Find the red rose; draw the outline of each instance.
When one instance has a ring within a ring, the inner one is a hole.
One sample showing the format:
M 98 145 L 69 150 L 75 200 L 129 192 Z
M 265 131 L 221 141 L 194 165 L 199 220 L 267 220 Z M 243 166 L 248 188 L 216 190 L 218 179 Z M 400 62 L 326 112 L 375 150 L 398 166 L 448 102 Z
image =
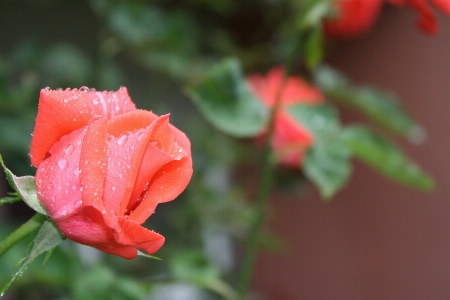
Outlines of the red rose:
M 177 197 L 186 187 L 192 175 L 192 163 L 189 140 L 182 132 L 170 124 L 168 115 L 158 116 L 149 111 L 137 110 L 128 95 L 126 88 L 121 88 L 116 92 L 104 92 L 90 91 L 84 87 L 80 89 L 52 90 L 46 88 L 41 90 L 38 113 L 30 151 L 31 162 L 37 169 L 35 180 L 39 199 L 63 234 L 76 242 L 94 247 L 102 251 L 130 259 L 137 255 L 137 247 L 151 254 L 157 251 L 164 243 L 164 237 L 141 226 L 152 214 L 159 203 L 170 201 Z
M 378 17 L 379 13 L 380 13 L 383 1 L 381 0 L 334 0 L 333 5 L 336 11 L 336 15 L 332 17 L 325 19 L 324 24 L 325 31 L 328 36 L 335 39 L 344 38 L 351 38 L 365 34 L 371 30 Z
M 450 0 L 397 0 L 386 0 L 390 3 L 398 6 L 402 6 L 408 4 L 415 8 L 420 14 L 418 22 L 418 26 L 424 31 L 428 33 L 433 34 L 437 33 L 438 29 L 437 21 L 436 16 L 429 4 L 429 2 L 433 3 L 438 8 L 445 13 L 450 15 Z
M 274 135 L 272 142 L 272 146 L 280 157 L 280 163 L 284 165 L 299 168 L 303 155 L 304 151 L 313 144 L 314 138 L 311 133 L 286 112 L 286 108 L 290 105 L 301 104 L 319 104 L 323 102 L 324 98 L 320 91 L 303 80 L 298 77 L 288 77 L 285 82 L 281 94 L 281 107 L 275 116 Z M 271 69 L 265 78 L 259 74 L 254 74 L 248 77 L 248 82 L 250 87 L 260 100 L 269 107 L 273 106 L 281 84 L 283 84 L 284 72 L 282 67 L 278 67 Z M 265 132 L 260 135 L 265 135 Z

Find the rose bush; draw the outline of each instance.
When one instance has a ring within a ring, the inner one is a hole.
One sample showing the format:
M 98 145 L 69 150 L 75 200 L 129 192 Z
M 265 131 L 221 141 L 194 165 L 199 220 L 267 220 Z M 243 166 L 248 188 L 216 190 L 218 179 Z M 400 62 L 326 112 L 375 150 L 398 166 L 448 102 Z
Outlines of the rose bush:
M 280 96 L 281 106 L 275 117 L 274 134 L 272 142 L 272 146 L 280 158 L 280 163 L 289 167 L 299 168 L 304 152 L 313 144 L 314 138 L 311 132 L 290 116 L 286 110 L 290 105 L 301 104 L 309 104 L 313 105 L 323 103 L 324 97 L 318 89 L 312 86 L 299 77 L 292 76 L 285 79 L 283 67 L 276 67 L 269 71 L 265 77 L 259 74 L 253 74 L 248 77 L 248 82 L 251 89 L 255 94 L 259 100 L 269 107 L 273 107 L 281 87 L 281 92 Z M 262 137 L 267 133 L 263 132 L 260 137 Z
M 94 247 L 102 251 L 129 259 L 134 258 L 137 254 L 137 247 L 151 254 L 157 251 L 164 244 L 164 237 L 141 226 L 153 213 L 157 205 L 174 199 L 185 189 L 192 175 L 192 163 L 189 140 L 182 132 L 170 124 L 168 115 L 158 116 L 148 111 L 136 109 L 125 87 L 115 92 L 100 92 L 83 88 L 79 89 L 53 90 L 46 88 L 41 90 L 37 117 L 30 150 L 31 163 L 37 168 L 35 180 L 39 199 L 63 234 L 73 241 Z

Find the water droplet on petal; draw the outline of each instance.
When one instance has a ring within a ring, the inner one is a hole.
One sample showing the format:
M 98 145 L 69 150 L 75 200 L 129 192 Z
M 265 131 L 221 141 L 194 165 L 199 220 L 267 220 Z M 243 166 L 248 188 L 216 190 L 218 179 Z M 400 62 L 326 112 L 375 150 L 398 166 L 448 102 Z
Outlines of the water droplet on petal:
M 58 166 L 61 167 L 59 168 L 63 170 L 67 168 L 68 164 L 67 160 L 63 159 L 61 159 L 60 161 L 59 159 Z
M 118 138 L 117 142 L 119 145 L 123 145 L 127 142 L 128 138 L 128 135 L 131 133 L 127 132 L 125 132 Z
M 112 188 L 113 192 L 114 191 L 116 190 L 116 186 L 114 185 Z
M 89 90 L 89 88 L 85 86 L 82 86 L 82 88 L 81 86 L 79 90 L 83 92 L 88 92 Z
M 65 154 L 68 155 L 69 155 L 74 151 L 75 147 L 73 144 L 67 144 L 65 148 L 64 149 Z
M 138 133 L 138 138 L 137 136 L 138 141 L 141 141 L 145 133 L 145 131 Z

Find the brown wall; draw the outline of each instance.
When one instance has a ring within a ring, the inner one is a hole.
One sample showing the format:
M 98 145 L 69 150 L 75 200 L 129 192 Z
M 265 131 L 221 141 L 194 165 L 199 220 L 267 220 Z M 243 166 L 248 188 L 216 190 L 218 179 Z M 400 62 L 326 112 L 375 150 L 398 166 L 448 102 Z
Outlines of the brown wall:
M 436 36 L 429 36 L 421 32 L 415 27 L 416 15 L 412 10 L 388 8 L 383 13 L 373 32 L 365 37 L 335 45 L 329 60 L 332 65 L 343 70 L 358 83 L 370 83 L 395 91 L 402 99 L 405 106 L 427 128 L 428 136 L 424 143 L 417 146 L 401 142 L 406 152 L 436 178 L 438 188 L 432 193 L 419 192 L 388 181 L 366 167 L 357 163 L 350 184 L 329 203 L 320 202 L 317 191 L 312 189 L 301 199 L 285 197 L 274 197 L 272 204 L 270 227 L 285 239 L 288 248 L 280 254 L 264 254 L 260 255 L 253 289 L 265 292 L 275 299 L 450 299 L 450 119 L 450 16 L 439 15 L 440 33 Z M 355 118 L 352 113 L 345 113 L 344 118 L 349 119 Z

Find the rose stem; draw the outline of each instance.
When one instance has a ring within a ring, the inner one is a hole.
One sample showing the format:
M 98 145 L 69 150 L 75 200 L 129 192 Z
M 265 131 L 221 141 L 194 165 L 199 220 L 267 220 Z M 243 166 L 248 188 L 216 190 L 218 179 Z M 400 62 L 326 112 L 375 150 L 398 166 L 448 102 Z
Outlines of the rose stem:
M 39 214 L 41 213 L 36 213 L 33 217 L 26 222 L 13 232 L 4 240 L 0 244 L 0 256 L 1 256 L 14 245 L 22 239 L 33 232 L 40 228 L 42 224 L 46 219 L 45 215 Z
M 272 155 L 272 150 L 271 141 L 274 134 L 275 116 L 281 105 L 281 96 L 288 77 L 292 72 L 294 64 L 297 58 L 298 51 L 300 50 L 302 38 L 298 38 L 292 54 L 286 62 L 284 75 L 275 97 L 275 101 L 274 105 L 270 111 L 268 126 L 268 133 L 264 145 L 262 161 L 263 159 L 262 176 L 258 190 L 256 202 L 256 214 L 250 225 L 249 235 L 244 252 L 238 289 L 238 299 L 242 300 L 246 297 L 253 274 L 258 244 L 263 222 L 264 221 L 268 205 L 270 193 L 274 180 L 274 172 L 275 162 Z

